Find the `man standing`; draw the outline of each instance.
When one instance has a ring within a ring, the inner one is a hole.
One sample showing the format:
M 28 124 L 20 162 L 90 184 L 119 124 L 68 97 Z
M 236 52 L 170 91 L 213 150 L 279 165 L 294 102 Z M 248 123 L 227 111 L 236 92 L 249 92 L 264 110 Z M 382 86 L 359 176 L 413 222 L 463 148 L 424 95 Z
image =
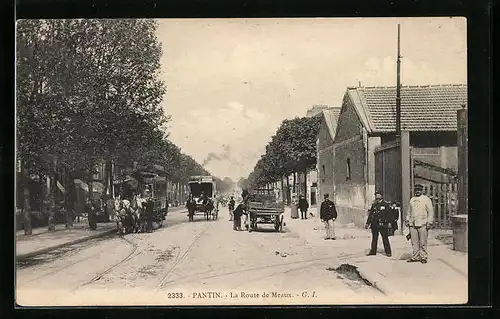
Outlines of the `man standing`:
M 192 194 L 189 194 L 188 198 L 186 202 L 186 208 L 188 209 L 188 213 L 189 221 L 194 221 L 194 212 L 196 203 L 195 202 L 193 198 Z
M 320 210 L 320 217 L 321 221 L 325 224 L 326 234 L 325 240 L 332 239 L 330 240 L 335 240 L 334 222 L 337 217 L 337 213 L 336 208 L 333 202 L 329 198 L 329 194 L 324 194 L 324 200 L 321 205 Z
M 378 240 L 379 232 L 382 237 L 383 244 L 385 252 L 388 257 L 392 256 L 390 243 L 388 238 L 389 232 L 390 215 L 391 213 L 390 208 L 390 204 L 384 200 L 382 192 L 378 191 L 375 194 L 375 200 L 370 209 L 367 221 L 365 227 L 366 229 L 371 228 L 372 234 L 372 239 L 370 253 L 369 251 L 368 255 L 376 255 L 377 251 Z
M 231 195 L 230 200 L 228 206 L 230 217 L 229 216 L 229 221 L 232 221 L 233 219 L 233 212 L 235 207 L 235 203 L 233 195 L 232 197 Z
M 154 203 L 150 195 L 151 194 L 148 188 L 145 191 L 146 198 L 146 202 L 142 205 L 145 206 L 146 224 L 146 231 L 147 233 L 151 233 L 153 229 L 154 209 Z
M 233 213 L 234 217 L 233 224 L 233 230 L 237 231 L 241 231 L 241 217 L 246 213 L 245 211 L 246 209 L 244 204 L 242 203 L 240 203 L 236 208 Z
M 309 205 L 306 199 L 302 194 L 299 199 L 298 207 L 301 212 L 301 219 L 307 219 L 307 211 L 309 207 Z
M 87 203 L 86 207 L 88 219 L 89 226 L 90 230 L 96 230 L 97 226 L 97 221 L 96 223 L 97 217 L 97 205 L 89 198 L 87 198 Z
M 410 233 L 413 250 L 413 255 L 407 262 L 416 262 L 427 263 L 427 244 L 428 230 L 432 225 L 434 218 L 434 211 L 432 202 L 430 198 L 422 194 L 423 186 L 417 183 L 414 188 L 415 196 L 410 199 L 407 216 L 404 224 L 410 229 Z

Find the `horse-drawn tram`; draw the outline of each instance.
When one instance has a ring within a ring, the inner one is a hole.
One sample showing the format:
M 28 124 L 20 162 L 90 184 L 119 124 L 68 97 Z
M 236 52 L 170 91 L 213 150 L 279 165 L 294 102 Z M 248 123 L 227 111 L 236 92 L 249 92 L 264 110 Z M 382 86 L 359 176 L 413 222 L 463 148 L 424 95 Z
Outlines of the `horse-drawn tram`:
M 154 217 L 153 221 L 157 223 L 160 228 L 168 213 L 167 192 L 167 184 L 166 177 L 160 176 L 154 172 L 146 171 L 136 171 L 134 175 L 138 182 L 138 188 L 139 194 L 143 194 L 148 193 L 153 203 L 153 211 Z
M 284 215 L 284 203 L 278 201 L 273 189 L 254 189 L 249 197 L 247 202 L 248 220 L 249 225 L 248 230 L 250 231 L 257 230 L 258 224 L 273 224 L 275 231 L 280 231 L 282 230 Z
M 144 170 L 136 170 L 127 177 L 126 181 L 122 183 L 119 197 L 115 198 L 114 209 L 116 216 L 118 234 L 123 234 L 133 232 L 146 231 L 148 219 L 151 218 L 153 228 L 158 228 L 162 226 L 168 212 L 167 193 L 167 185 L 166 178 L 152 171 Z
M 203 214 L 208 221 L 211 217 L 214 220 L 218 218 L 218 213 L 214 203 L 216 195 L 216 184 L 215 179 L 211 176 L 191 176 L 188 183 L 190 191 L 194 204 L 192 208 L 194 215 L 199 214 Z

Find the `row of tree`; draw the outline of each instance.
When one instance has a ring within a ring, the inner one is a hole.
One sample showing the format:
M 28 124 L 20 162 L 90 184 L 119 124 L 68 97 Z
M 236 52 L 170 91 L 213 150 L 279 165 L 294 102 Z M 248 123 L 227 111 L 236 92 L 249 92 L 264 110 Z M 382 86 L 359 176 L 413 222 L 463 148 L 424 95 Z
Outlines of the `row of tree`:
M 246 180 L 241 181 L 241 185 L 249 187 L 256 187 L 277 182 L 286 179 L 287 182 L 286 189 L 290 188 L 288 177 L 293 175 L 293 191 L 295 191 L 297 184 L 297 173 L 306 173 L 311 169 L 315 167 L 317 159 L 316 142 L 321 120 L 321 118 L 315 117 L 305 117 L 299 118 L 297 117 L 291 120 L 286 119 L 281 124 L 276 133 L 266 147 L 266 151 L 257 162 L 253 170 Z
M 29 183 L 33 176 L 50 181 L 51 191 L 44 199 L 43 208 L 49 216 L 49 230 L 54 230 L 55 199 L 59 184 L 72 185 L 75 177 L 88 182 L 91 190 L 96 164 L 104 160 L 109 168 L 113 162 L 132 166 L 134 162 L 144 164 L 153 163 L 164 166 L 171 181 L 186 184 L 190 175 L 198 174 L 209 175 L 207 171 L 191 157 L 181 152 L 180 148 L 168 140 L 166 125 L 170 119 L 164 112 L 161 103 L 167 87 L 160 77 L 161 45 L 156 37 L 157 24 L 154 20 L 136 19 L 113 20 L 99 19 L 73 19 L 69 20 L 22 20 L 17 23 L 16 81 L 17 123 L 17 153 L 22 177 L 19 184 L 22 188 L 24 196 L 21 204 L 28 226 L 30 207 Z M 73 200 L 67 200 L 67 211 L 72 209 Z M 67 196 L 72 199 L 70 186 Z

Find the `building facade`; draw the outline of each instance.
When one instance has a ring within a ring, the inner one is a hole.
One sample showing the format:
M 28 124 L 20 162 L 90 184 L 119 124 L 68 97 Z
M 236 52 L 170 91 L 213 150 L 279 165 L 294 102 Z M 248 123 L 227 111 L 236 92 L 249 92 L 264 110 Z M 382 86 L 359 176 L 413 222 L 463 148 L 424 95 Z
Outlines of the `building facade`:
M 333 164 L 334 152 L 333 145 L 338 118 L 340 111 L 340 107 L 335 108 L 330 108 L 326 110 L 323 110 L 321 114 L 322 118 L 319 131 L 318 130 L 317 149 L 317 156 L 318 194 L 318 201 L 322 201 L 325 194 L 329 194 L 330 198 L 333 200 L 335 192 L 333 178 Z
M 400 170 L 394 167 L 384 167 L 385 172 L 380 172 L 380 166 L 376 164 L 375 154 L 381 151 L 385 146 L 395 142 L 395 107 L 396 87 L 353 87 L 347 89 L 343 99 L 333 146 L 334 152 L 333 172 L 336 204 L 339 211 L 339 221 L 363 226 L 366 219 L 368 209 L 373 201 L 377 176 L 393 174 L 394 181 L 400 178 Z M 457 166 L 456 144 L 457 140 L 456 112 L 467 100 L 467 87 L 463 85 L 438 85 L 436 86 L 401 87 L 402 112 L 401 123 L 402 130 L 409 131 L 411 158 L 419 163 L 412 171 L 414 182 L 431 181 L 438 183 L 446 183 Z

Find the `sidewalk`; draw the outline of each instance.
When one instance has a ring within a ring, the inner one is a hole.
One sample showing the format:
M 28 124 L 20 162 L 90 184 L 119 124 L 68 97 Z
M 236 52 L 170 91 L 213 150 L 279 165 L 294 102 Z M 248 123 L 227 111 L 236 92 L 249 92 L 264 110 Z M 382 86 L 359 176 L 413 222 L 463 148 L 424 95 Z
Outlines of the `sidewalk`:
M 116 224 L 114 220 L 106 223 L 97 223 L 97 230 L 90 230 L 86 217 L 82 217 L 79 223 L 74 222 L 74 227 L 70 229 L 66 229 L 64 224 L 57 224 L 55 232 L 48 232 L 48 227 L 33 228 L 31 237 L 24 235 L 24 230 L 16 231 L 16 259 L 22 259 L 38 255 L 58 248 L 104 236 L 112 233 L 116 231 Z M 177 213 L 181 213 L 186 210 L 184 207 L 170 207 L 168 214 Z
M 286 228 L 291 232 L 296 233 L 310 244 L 320 248 L 329 247 L 334 255 L 340 257 L 332 267 L 337 267 L 344 262 L 357 267 L 360 274 L 374 286 L 391 297 L 394 303 L 416 304 L 431 303 L 437 304 L 450 303 L 466 303 L 468 292 L 468 275 L 467 254 L 454 251 L 447 245 L 434 238 L 444 232 L 432 229 L 429 234 L 428 245 L 428 264 L 406 262 L 411 256 L 411 243 L 402 235 L 391 236 L 392 258 L 384 256 L 381 238 L 379 238 L 378 254 L 374 256 L 366 256 L 371 242 L 371 231 L 358 228 L 353 225 L 340 225 L 335 222 L 336 241 L 324 240 L 325 233 L 324 226 L 320 221 L 316 208 L 310 211 L 316 216 L 305 220 L 290 218 L 290 210 L 288 207 L 285 211 Z
M 34 256 L 66 246 L 104 236 L 112 233 L 116 231 L 116 222 L 109 222 L 107 223 L 97 223 L 97 230 L 90 230 L 87 223 L 86 225 L 82 223 L 76 224 L 74 228 L 66 229 L 64 225 L 57 225 L 56 232 L 48 232 L 46 227 L 42 228 L 33 229 L 33 235 L 29 236 L 25 236 L 24 233 L 16 236 L 16 257 L 18 260 Z

